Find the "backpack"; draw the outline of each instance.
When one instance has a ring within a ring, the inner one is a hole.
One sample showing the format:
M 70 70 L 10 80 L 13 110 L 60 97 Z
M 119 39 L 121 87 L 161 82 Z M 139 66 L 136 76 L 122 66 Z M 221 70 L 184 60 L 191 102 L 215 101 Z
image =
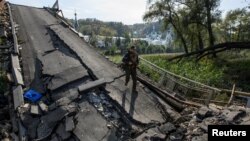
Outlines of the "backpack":
M 130 59 L 129 53 L 127 53 L 123 56 L 122 61 L 124 64 L 128 64 L 129 63 L 129 59 Z

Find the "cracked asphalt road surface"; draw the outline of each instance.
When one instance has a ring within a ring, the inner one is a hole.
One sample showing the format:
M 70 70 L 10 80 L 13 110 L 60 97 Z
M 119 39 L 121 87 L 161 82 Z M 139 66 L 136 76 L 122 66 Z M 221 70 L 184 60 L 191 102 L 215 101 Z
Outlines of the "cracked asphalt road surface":
M 25 86 L 44 94 L 50 94 L 52 99 L 55 101 L 61 98 L 78 93 L 77 89 L 79 85 L 87 83 L 94 80 L 103 78 L 108 82 L 115 81 L 106 85 L 107 96 L 114 101 L 123 113 L 123 114 L 140 123 L 144 124 L 148 124 L 152 122 L 157 122 L 162 123 L 169 119 L 162 113 L 162 109 L 158 107 L 161 102 L 153 95 L 143 85 L 139 84 L 138 89 L 138 93 L 131 93 L 131 89 L 124 86 L 124 78 L 118 78 L 124 74 L 120 69 L 106 59 L 68 28 L 62 25 L 59 19 L 56 18 L 44 9 L 17 5 L 12 5 L 13 13 L 15 22 L 20 25 L 20 29 L 18 33 L 18 37 L 21 42 L 21 52 L 23 71 Z M 77 117 L 78 123 L 74 132 L 77 137 L 81 140 L 87 139 L 92 141 L 107 140 L 116 140 L 115 132 L 115 128 L 108 128 L 106 119 L 88 102 L 84 101 L 79 102 L 80 109 L 87 109 L 87 112 L 83 110 L 84 111 L 79 112 Z

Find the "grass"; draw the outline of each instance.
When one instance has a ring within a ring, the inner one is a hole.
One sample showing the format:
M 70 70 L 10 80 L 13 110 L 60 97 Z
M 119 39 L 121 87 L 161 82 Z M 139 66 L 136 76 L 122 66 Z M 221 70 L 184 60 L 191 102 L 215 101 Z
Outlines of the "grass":
M 213 86 L 217 86 L 222 83 L 223 83 L 223 75 L 224 67 L 221 67 L 214 64 L 214 61 L 208 59 L 204 59 L 198 62 L 195 61 L 191 59 L 187 60 L 188 59 L 184 59 L 178 62 L 173 61 L 169 62 L 167 59 L 170 57 L 168 56 L 141 56 L 145 59 L 153 63 L 162 68 L 174 73 L 188 78 L 205 84 Z
M 115 55 L 113 56 L 108 56 L 110 61 L 115 62 L 113 63 L 117 64 L 121 63 L 122 57 L 121 55 Z

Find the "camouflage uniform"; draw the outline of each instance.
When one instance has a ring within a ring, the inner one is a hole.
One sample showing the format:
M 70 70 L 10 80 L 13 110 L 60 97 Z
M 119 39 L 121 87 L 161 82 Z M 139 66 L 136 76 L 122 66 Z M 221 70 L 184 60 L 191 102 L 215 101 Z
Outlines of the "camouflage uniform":
M 122 60 L 124 64 L 124 69 L 126 73 L 126 78 L 125 83 L 126 87 L 130 79 L 130 75 L 131 75 L 133 83 L 133 91 L 136 91 L 136 81 L 137 81 L 136 77 L 137 73 L 136 74 L 136 69 L 139 63 L 138 55 L 134 48 L 131 47 L 128 51 L 128 53 L 124 56 Z

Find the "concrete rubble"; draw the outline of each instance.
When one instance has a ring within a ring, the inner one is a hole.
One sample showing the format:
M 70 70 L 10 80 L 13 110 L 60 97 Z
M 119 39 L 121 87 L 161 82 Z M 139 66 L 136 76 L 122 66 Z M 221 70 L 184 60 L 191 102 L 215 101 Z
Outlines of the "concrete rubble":
M 182 139 L 183 140 L 202 141 L 206 141 L 207 139 L 208 125 L 235 125 L 244 124 L 249 121 L 250 116 L 250 112 L 249 109 L 243 107 L 232 105 L 234 106 L 226 107 L 222 107 L 216 108 L 217 106 L 213 104 L 210 104 L 209 107 L 205 107 L 205 106 L 198 109 L 193 112 L 188 108 L 182 113 L 182 117 L 187 117 L 186 121 L 182 120 L 180 123 L 177 119 L 175 124 L 184 129 L 186 129 L 186 131 L 181 133 L 184 135 Z M 190 112 L 185 112 L 188 111 Z
M 207 138 L 208 129 L 208 125 L 245 125 L 245 124 L 249 125 L 250 121 L 250 109 L 243 107 L 233 105 L 229 107 L 219 107 L 211 103 L 208 108 L 206 106 L 196 109 L 197 108 L 188 107 L 181 112 L 181 117 L 172 122 L 168 122 L 160 125 L 156 128 L 152 128 L 146 131 L 149 134 L 142 134 L 143 137 L 138 137 L 139 140 L 148 141 L 156 141 L 154 140 L 161 141 L 205 141 L 209 138 Z M 156 130 L 152 136 L 148 136 L 152 130 Z

